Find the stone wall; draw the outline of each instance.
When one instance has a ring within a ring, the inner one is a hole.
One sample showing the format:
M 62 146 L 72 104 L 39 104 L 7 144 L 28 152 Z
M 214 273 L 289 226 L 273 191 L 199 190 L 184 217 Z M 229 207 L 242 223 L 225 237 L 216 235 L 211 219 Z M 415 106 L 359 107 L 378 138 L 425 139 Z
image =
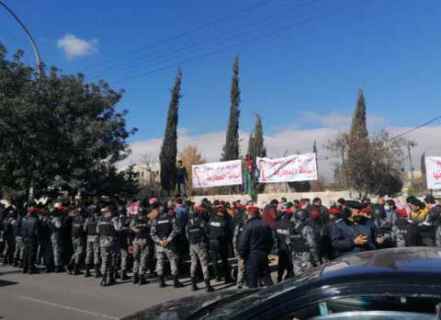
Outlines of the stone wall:
M 267 193 L 259 194 L 257 200 L 258 207 L 262 207 L 273 199 L 277 199 L 279 200 L 283 197 L 287 198 L 288 201 L 292 201 L 296 199 L 309 198 L 312 200 L 313 198 L 317 197 L 321 198 L 324 205 L 329 206 L 333 202 L 340 198 L 350 199 L 350 195 L 349 191 L 326 191 L 322 192 L 316 192 L 294 193 Z M 193 196 L 191 200 L 198 204 L 205 198 L 211 201 L 217 200 L 232 201 L 240 200 L 244 204 L 252 199 L 247 195 L 214 195 L 210 196 Z

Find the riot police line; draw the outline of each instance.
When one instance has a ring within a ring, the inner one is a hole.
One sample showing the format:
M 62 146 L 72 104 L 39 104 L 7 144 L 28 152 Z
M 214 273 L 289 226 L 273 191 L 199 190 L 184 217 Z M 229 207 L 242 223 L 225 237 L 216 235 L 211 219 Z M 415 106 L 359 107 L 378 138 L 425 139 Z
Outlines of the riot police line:
M 302 276 L 309 268 L 320 265 L 345 254 L 376 249 L 407 246 L 441 246 L 441 207 L 430 194 L 423 200 L 413 197 L 407 198 L 404 204 L 380 196 L 374 204 L 368 199 L 357 201 L 340 199 L 329 207 L 323 206 L 320 199 L 305 199 L 289 202 L 285 199 L 273 200 L 263 208 L 256 207 L 253 203 L 243 204 L 238 201 L 230 203 L 219 201 L 210 202 L 206 198 L 198 205 L 179 198 L 163 202 L 153 198 L 129 214 L 129 203 L 108 199 L 91 203 L 72 204 L 66 201 L 43 205 L 37 204 L 29 205 L 25 213 L 19 213 L 13 204 L 0 205 L 0 252 L 3 264 L 22 268 L 23 273 L 52 272 L 67 272 L 73 275 L 97 278 L 103 287 L 131 279 L 134 284 L 145 285 L 155 279 L 164 288 L 169 274 L 174 287 L 181 288 L 180 276 L 190 275 L 192 289 L 197 291 L 199 282 L 203 281 L 208 292 L 213 291 L 210 280 L 223 281 L 228 284 L 236 283 L 239 288 L 244 286 L 253 287 L 272 284 L 269 256 L 276 261 L 277 281 Z

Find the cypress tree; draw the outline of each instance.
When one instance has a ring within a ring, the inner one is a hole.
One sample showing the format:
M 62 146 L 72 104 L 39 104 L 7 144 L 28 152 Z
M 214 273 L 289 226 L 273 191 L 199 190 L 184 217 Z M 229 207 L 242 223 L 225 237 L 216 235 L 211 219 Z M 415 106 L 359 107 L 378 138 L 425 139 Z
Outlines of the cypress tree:
M 260 115 L 256 114 L 255 132 L 254 135 L 254 152 L 253 157 L 254 161 L 257 157 L 265 157 L 266 155 L 266 149 L 264 145 L 263 128 L 262 120 L 261 119 Z
M 161 147 L 160 158 L 160 168 L 161 188 L 169 194 L 170 192 L 174 190 L 176 183 L 176 169 L 177 147 L 177 137 L 178 115 L 179 104 L 181 96 L 181 90 L 182 74 L 181 70 L 178 70 L 174 85 L 171 91 L 171 100 L 169 106 L 166 125 L 163 142 Z
M 221 161 L 235 160 L 239 158 L 239 120 L 240 112 L 239 108 L 240 100 L 239 75 L 239 57 L 236 57 L 233 66 L 233 74 L 231 87 L 230 102 L 230 110 L 229 121 L 227 130 L 226 135 L 226 142 L 223 148 L 223 151 Z
M 366 120 L 366 105 L 363 92 L 360 88 L 358 95 L 357 102 L 352 121 L 349 138 L 348 157 L 346 164 L 346 172 L 350 182 L 350 186 L 361 193 L 367 194 L 369 192 L 371 175 L 372 171 L 369 155 L 369 147 L 370 143 L 368 135 Z
M 368 138 L 368 134 L 366 118 L 366 106 L 365 99 L 363 91 L 359 88 L 356 108 L 353 116 L 350 134 L 350 139 L 355 140 L 365 140 Z
M 252 132 L 249 137 L 248 146 L 248 151 L 247 153 L 252 157 L 254 157 L 255 153 L 255 143 L 254 132 Z
M 422 184 L 424 189 L 428 188 L 427 187 L 426 167 L 425 158 L 426 158 L 425 151 L 421 156 L 420 163 L 420 167 L 422 178 Z

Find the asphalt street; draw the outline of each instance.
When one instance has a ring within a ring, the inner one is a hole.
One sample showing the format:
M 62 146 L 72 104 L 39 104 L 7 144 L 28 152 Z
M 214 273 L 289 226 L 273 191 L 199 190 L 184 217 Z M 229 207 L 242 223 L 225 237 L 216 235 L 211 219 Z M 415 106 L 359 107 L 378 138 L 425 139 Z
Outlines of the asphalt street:
M 150 283 L 143 286 L 133 285 L 130 281 L 120 282 L 116 285 L 111 287 L 100 287 L 97 279 L 80 276 L 72 276 L 65 273 L 58 274 L 54 273 L 49 274 L 43 273 L 32 275 L 23 274 L 17 269 L 5 266 L 0 266 L 0 319 L 15 320 L 22 320 L 26 319 L 39 320 L 55 319 L 70 320 L 84 319 L 89 320 L 104 319 L 113 320 L 165 301 L 195 294 L 202 294 L 206 291 L 202 289 L 195 293 L 191 291 L 189 279 L 185 278 L 181 280 L 186 286 L 177 290 L 171 286 L 172 282 L 168 281 L 168 287 L 162 289 L 158 287 L 157 279 L 150 279 Z M 216 290 L 228 290 L 223 283 L 214 284 Z M 199 283 L 199 287 L 204 288 L 203 283 Z

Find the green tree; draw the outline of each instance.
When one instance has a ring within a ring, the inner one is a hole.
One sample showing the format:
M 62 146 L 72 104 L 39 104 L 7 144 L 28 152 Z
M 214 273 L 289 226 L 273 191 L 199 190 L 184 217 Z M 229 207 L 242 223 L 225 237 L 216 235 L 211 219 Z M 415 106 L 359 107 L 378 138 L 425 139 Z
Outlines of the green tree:
M 338 186 L 344 187 L 348 187 L 358 192 L 360 197 L 369 194 L 385 194 L 392 195 L 400 192 L 403 185 L 401 177 L 401 169 L 404 158 L 403 148 L 407 146 L 407 141 L 402 138 L 391 139 L 387 132 L 383 131 L 373 137 L 369 137 L 366 125 L 366 106 L 363 93 L 360 89 L 350 132 L 338 135 L 334 140 L 329 142 L 327 149 L 340 158 L 340 162 L 336 163 L 335 176 Z
M 249 137 L 248 144 L 247 154 L 251 156 L 252 158 L 255 154 L 255 143 L 254 132 L 251 132 Z
M 165 132 L 160 154 L 160 177 L 162 189 L 169 194 L 175 189 L 176 181 L 176 170 L 177 148 L 177 137 L 178 115 L 179 104 L 181 96 L 181 92 L 182 74 L 181 70 L 178 70 L 173 88 L 171 92 L 171 100 L 169 106 L 168 112 Z
M 357 190 L 361 193 L 367 193 L 369 190 L 369 178 L 371 175 L 371 164 L 370 159 L 366 156 L 369 152 L 369 140 L 366 119 L 366 105 L 363 91 L 360 89 L 358 93 L 357 103 L 353 117 L 351 128 L 349 134 L 349 141 L 346 168 L 349 184 L 353 189 Z
M 420 167 L 422 180 L 422 184 L 423 188 L 427 188 L 427 176 L 426 161 L 425 163 L 426 156 L 425 151 L 421 156 L 420 163 Z
M 260 115 L 256 114 L 256 118 L 255 127 L 252 135 L 250 135 L 249 147 L 248 152 L 251 156 L 254 161 L 255 161 L 257 157 L 265 157 L 266 155 L 266 149 L 264 145 L 263 126 L 262 121 Z
M 37 77 L 33 69 L 22 62 L 22 51 L 15 54 L 11 61 L 7 59 L 5 47 L 0 46 L 0 187 L 14 191 L 27 194 L 32 187 L 36 195 L 44 194 L 57 186 L 66 186 L 73 192 L 79 191 L 85 187 L 93 175 L 97 174 L 102 163 L 113 166 L 116 162 L 125 158 L 129 152 L 126 140 L 137 129 L 127 129 L 125 119 L 126 111 L 118 112 L 116 106 L 122 97 L 122 92 L 117 92 L 110 88 L 103 80 L 97 84 L 85 83 L 83 75 L 61 75 L 55 67 Z
M 239 108 L 240 102 L 239 74 L 239 57 L 236 57 L 233 66 L 233 74 L 231 87 L 230 102 L 230 110 L 229 121 L 227 130 L 226 135 L 226 142 L 223 148 L 223 151 L 221 161 L 235 160 L 239 158 L 239 120 L 240 112 Z
M 134 170 L 133 165 L 123 170 L 118 171 L 114 166 L 106 164 L 102 164 L 97 174 L 91 177 L 84 189 L 84 193 L 88 195 L 99 196 L 106 195 L 124 199 L 127 200 L 134 197 L 140 190 L 138 183 L 138 175 Z

